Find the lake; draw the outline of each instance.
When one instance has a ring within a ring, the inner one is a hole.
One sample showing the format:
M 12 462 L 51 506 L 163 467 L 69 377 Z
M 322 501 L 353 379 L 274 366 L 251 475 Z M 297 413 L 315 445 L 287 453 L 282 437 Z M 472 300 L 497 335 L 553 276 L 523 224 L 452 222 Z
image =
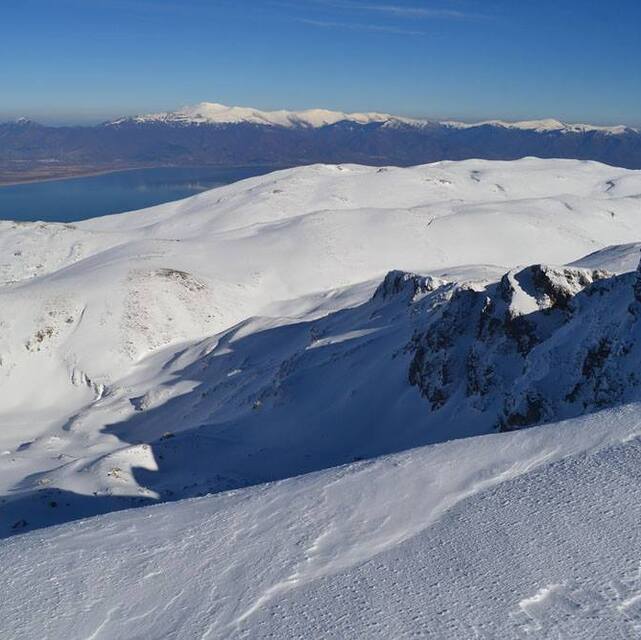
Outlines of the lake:
M 31 221 L 35 220 L 69 222 L 115 213 L 134 210 L 184 198 L 209 189 L 275 170 L 275 167 L 254 166 L 229 168 L 211 167 L 168 167 L 120 171 L 99 175 L 5 186 L 0 186 L 0 219 Z

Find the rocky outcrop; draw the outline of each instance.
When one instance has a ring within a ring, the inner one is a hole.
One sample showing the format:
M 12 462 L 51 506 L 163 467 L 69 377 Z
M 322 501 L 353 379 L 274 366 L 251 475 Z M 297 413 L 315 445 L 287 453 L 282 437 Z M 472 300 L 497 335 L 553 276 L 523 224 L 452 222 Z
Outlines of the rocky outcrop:
M 402 296 L 406 298 L 408 303 L 415 302 L 425 295 L 435 290 L 444 283 L 439 279 L 429 276 L 422 276 L 412 273 L 396 270 L 387 273 L 384 279 L 374 292 L 372 299 L 374 301 L 387 301 L 394 296 Z
M 634 296 L 637 302 L 641 302 L 641 261 L 636 270 L 635 275 L 634 292 Z
M 449 301 L 433 313 L 427 324 L 416 333 L 410 346 L 412 357 L 409 369 L 409 379 L 427 401 L 431 412 L 449 410 L 468 419 L 487 421 L 497 429 L 508 430 L 578 415 L 616 404 L 639 392 L 638 360 L 641 355 L 641 331 L 637 318 L 640 314 L 630 313 L 631 300 L 641 301 L 640 272 L 615 277 L 605 271 L 535 265 L 505 275 L 499 282 L 479 291 L 463 286 L 456 290 Z

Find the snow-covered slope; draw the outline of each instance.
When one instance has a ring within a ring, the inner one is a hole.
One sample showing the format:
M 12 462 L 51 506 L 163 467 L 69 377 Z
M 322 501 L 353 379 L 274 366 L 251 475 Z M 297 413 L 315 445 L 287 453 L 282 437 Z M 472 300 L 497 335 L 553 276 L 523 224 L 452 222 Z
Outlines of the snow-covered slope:
M 641 579 L 639 556 L 641 423 L 637 405 L 521 432 L 459 440 L 235 492 L 104 516 L 16 537 L 0 545 L 0 576 L 5 587 L 0 603 L 0 629 L 5 640 L 145 638 L 185 639 L 412 638 L 511 640 L 562 638 L 577 640 L 639 638 Z
M 636 534 L 640 419 L 641 272 L 635 272 L 641 240 L 641 173 L 588 162 L 526 159 L 515 162 L 444 162 L 407 169 L 316 165 L 272 173 L 151 209 L 70 224 L 0 222 L 0 537 L 25 534 L 0 543 L 0 577 L 13 587 L 0 597 L 0 636 L 10 638 L 88 638 L 435 637 L 439 638 L 632 637 L 639 634 L 639 578 Z M 127 507 L 141 508 L 77 523 L 70 521 Z
M 375 112 L 357 113 L 348 113 L 323 109 L 311 109 L 300 111 L 289 111 L 285 110 L 265 111 L 249 107 L 229 106 L 218 103 L 204 102 L 198 104 L 184 107 L 175 111 L 146 114 L 121 118 L 108 124 L 119 125 L 126 122 L 182 124 L 233 124 L 246 123 L 258 125 L 285 127 L 303 127 L 318 128 L 344 121 L 359 124 L 381 123 L 390 126 L 404 125 L 417 127 L 436 126 L 440 125 L 452 128 L 466 129 L 487 126 L 542 132 L 584 133 L 589 131 L 617 135 L 623 134 L 633 130 L 623 125 L 607 126 L 584 124 L 571 124 L 552 119 L 509 122 L 498 120 L 490 120 L 474 123 L 467 123 L 456 121 L 435 121 L 426 119 L 410 118 Z
M 492 409 L 478 416 L 480 399 L 460 404 L 453 386 L 448 392 L 455 400 L 434 417 L 434 386 L 445 373 L 429 371 L 420 360 L 420 349 L 438 349 L 437 358 L 467 363 L 466 330 L 452 353 L 417 336 L 449 330 L 437 310 L 444 306 L 465 318 L 481 312 L 482 304 L 460 305 L 462 299 L 500 296 L 510 288 L 528 313 L 550 307 L 515 271 L 506 280 L 519 286 L 483 289 L 516 265 L 538 263 L 564 264 L 600 249 L 610 268 L 615 245 L 641 238 L 639 213 L 640 173 L 592 163 L 528 159 L 513 163 L 478 161 L 433 164 L 409 169 L 317 165 L 278 172 L 143 211 L 91 220 L 74 225 L 1 223 L 2 266 L 0 357 L 0 492 L 4 496 L 2 534 L 161 498 L 168 499 L 275 479 L 458 436 L 487 432 L 500 424 L 510 401 L 501 382 L 491 392 Z M 496 362 L 491 335 L 482 367 L 498 366 L 507 380 L 517 369 L 524 374 L 522 397 L 529 398 L 531 358 L 541 359 L 566 326 L 566 315 L 554 311 L 554 327 L 546 320 L 535 332 L 542 344 L 507 365 Z M 581 413 L 578 402 L 597 404 L 592 387 L 571 406 L 556 406 L 533 422 Z M 632 301 L 629 282 L 613 279 L 610 297 L 623 310 Z M 576 359 L 593 346 L 598 330 L 574 344 Z M 586 314 L 605 315 L 608 306 L 587 306 L 569 324 L 582 322 Z M 393 274 L 374 292 L 389 269 L 432 274 L 428 279 Z M 591 269 L 600 269 L 598 254 L 589 257 Z M 626 342 L 624 318 L 617 339 Z M 509 347 L 512 321 L 503 330 Z

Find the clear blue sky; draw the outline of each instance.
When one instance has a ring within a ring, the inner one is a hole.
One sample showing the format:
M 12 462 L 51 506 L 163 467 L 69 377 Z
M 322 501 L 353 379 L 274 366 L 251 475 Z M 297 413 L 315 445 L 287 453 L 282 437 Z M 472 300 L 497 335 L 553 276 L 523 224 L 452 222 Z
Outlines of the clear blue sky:
M 262 108 L 304 108 L 318 106 L 343 110 L 377 110 L 405 115 L 470 119 L 497 117 L 512 119 L 555 117 L 570 121 L 641 125 L 641 0 L 98 0 L 3 0 L 0 10 L 0 120 L 23 115 L 50 122 L 96 121 L 119 115 L 170 109 L 206 100 Z

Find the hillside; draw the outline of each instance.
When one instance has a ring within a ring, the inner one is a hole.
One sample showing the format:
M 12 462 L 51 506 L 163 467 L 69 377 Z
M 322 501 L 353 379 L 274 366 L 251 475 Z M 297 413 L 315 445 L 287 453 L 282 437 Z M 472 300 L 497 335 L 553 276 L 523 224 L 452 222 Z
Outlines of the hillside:
M 327 637 L 547 638 L 638 637 L 639 576 L 636 540 L 641 328 L 639 172 L 588 162 L 529 158 L 512 162 L 443 162 L 409 168 L 317 165 L 275 172 L 150 209 L 68 224 L 0 222 L 0 311 L 0 522 L 2 578 L 15 587 L 0 604 L 3 638 L 63 638 L 72 622 L 80 637 L 264 638 Z
M 407 169 L 315 165 L 258 177 L 155 208 L 75 224 L 1 223 L 0 240 L 6 260 L 2 268 L 0 415 L 5 426 L 0 437 L 0 490 L 5 497 L 3 534 L 121 507 L 248 485 L 446 439 L 576 415 L 625 399 L 614 387 L 603 401 L 593 382 L 583 390 L 570 374 L 553 401 L 542 378 L 551 358 L 580 360 L 592 348 L 595 365 L 608 365 L 636 329 L 625 311 L 633 299 L 628 275 L 613 279 L 605 270 L 630 271 L 638 261 L 636 245 L 593 251 L 639 238 L 638 197 L 641 181 L 637 173 L 588 162 L 526 160 L 513 163 L 442 163 Z M 555 342 L 593 315 L 605 318 L 562 353 Z M 521 264 L 564 264 L 588 255 L 589 270 L 513 269 Z M 488 327 L 472 352 L 467 345 L 484 317 Z M 463 401 L 460 393 L 476 384 L 481 396 Z M 431 276 L 388 275 L 391 269 Z M 552 282 L 561 289 L 553 299 L 546 290 Z M 615 342 L 599 345 L 609 328 Z M 635 389 L 616 373 L 617 385 Z M 609 314 L 614 299 L 622 315 Z M 507 392 L 516 376 L 519 391 Z M 473 358 L 475 382 L 467 374 Z

